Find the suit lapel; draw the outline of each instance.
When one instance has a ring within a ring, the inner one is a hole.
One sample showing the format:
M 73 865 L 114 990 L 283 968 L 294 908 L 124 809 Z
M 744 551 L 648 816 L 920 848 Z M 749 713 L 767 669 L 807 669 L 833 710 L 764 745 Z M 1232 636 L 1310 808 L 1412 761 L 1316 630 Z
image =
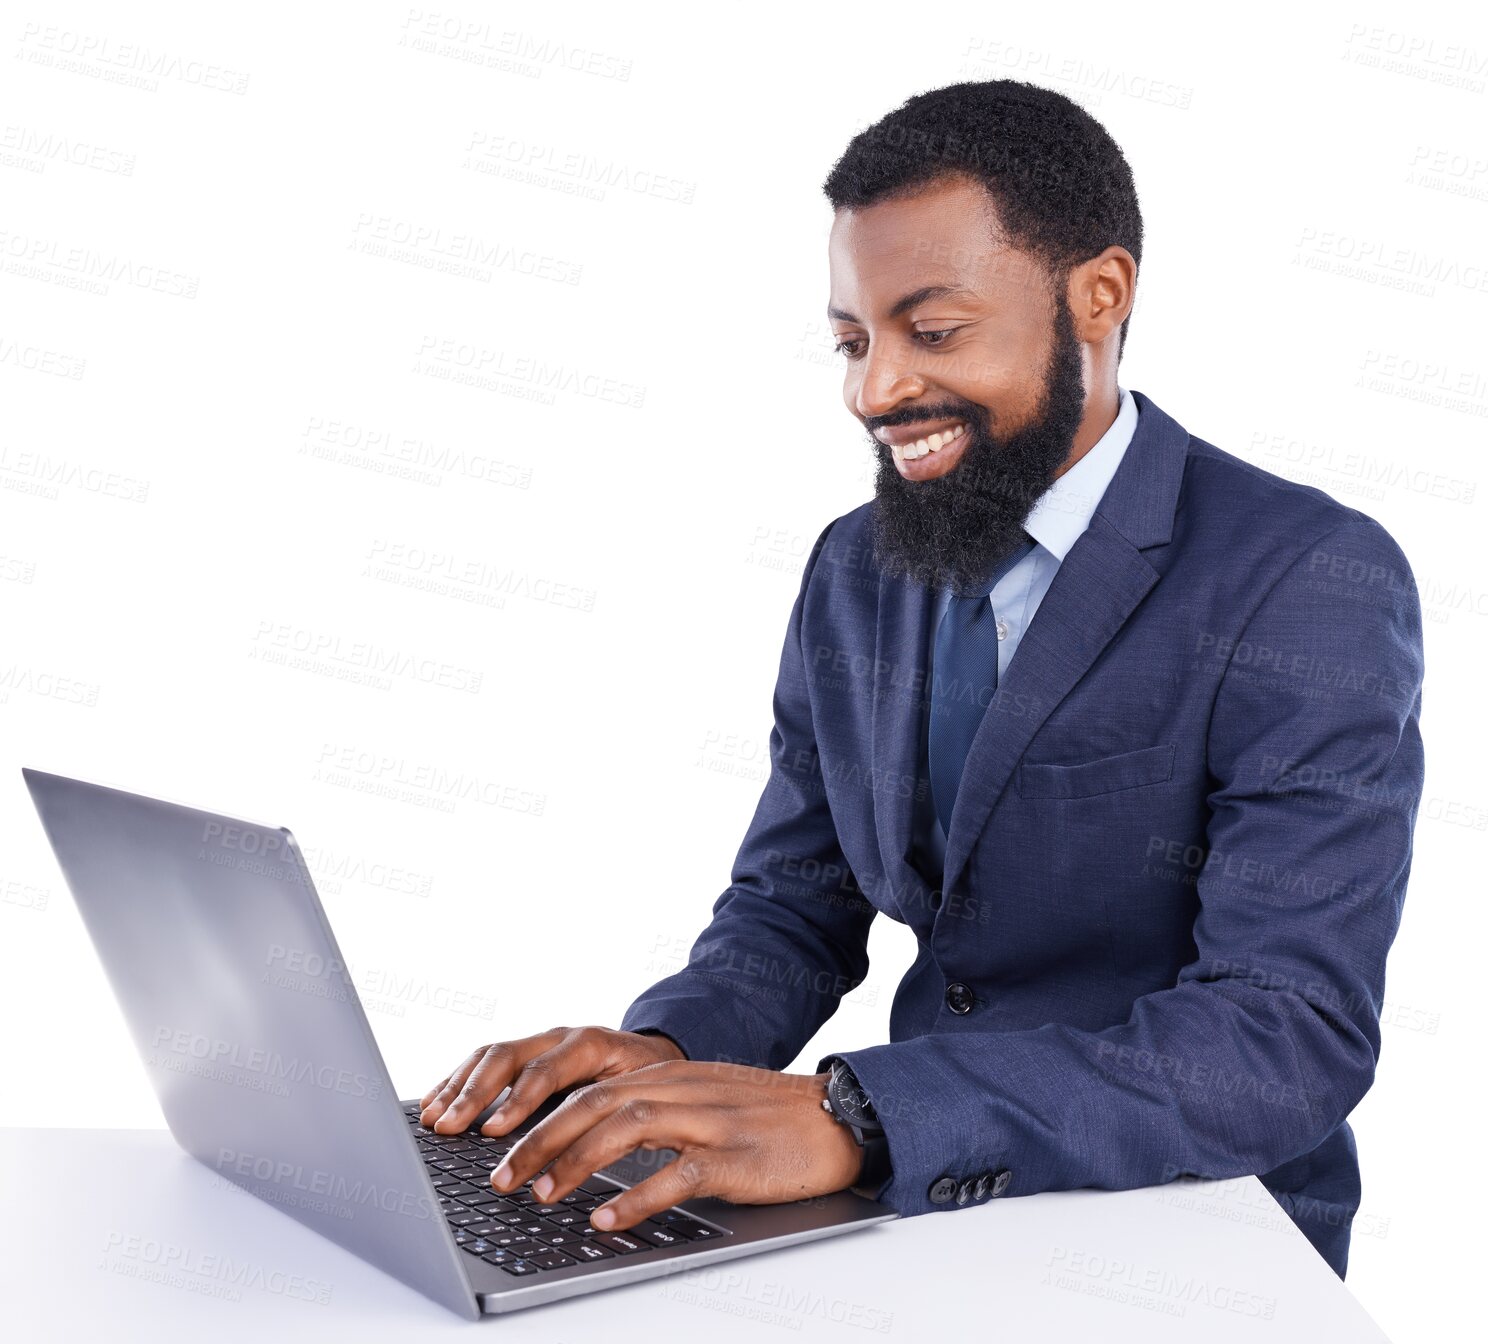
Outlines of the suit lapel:
M 933 594 L 926 588 L 901 579 L 880 578 L 872 719 L 875 813 L 881 858 L 894 896 L 923 881 L 906 858 L 911 844 L 915 788 L 929 786 L 919 779 L 919 740 L 926 687 L 928 631 L 934 605 Z
M 1170 542 L 1188 454 L 1189 434 L 1144 394 L 1132 390 L 1139 413 L 1135 434 L 1088 527 L 1068 552 L 1028 628 L 971 746 L 947 839 L 945 886 L 949 891 L 959 879 L 975 843 L 1016 766 L 1040 727 L 1090 668 L 1160 576 L 1154 551 Z
M 961 875 L 971 851 L 1014 770 L 1039 728 L 1090 668 L 1161 575 L 1147 553 L 1170 542 L 1188 452 L 1189 434 L 1145 395 L 1133 390 L 1139 413 L 1137 430 L 1088 528 L 1070 549 L 1023 637 L 970 749 L 948 836 L 943 886 L 949 891 Z M 875 810 L 881 857 L 894 894 L 925 885 L 907 858 L 912 838 L 914 799 L 898 782 L 919 781 L 919 737 L 927 688 L 926 645 L 935 600 L 928 589 L 897 579 L 880 579 L 873 708 L 873 765 L 878 787 Z
M 945 861 L 945 888 L 950 891 L 960 874 L 971 848 L 1033 736 L 1100 655 L 1159 576 L 1138 551 L 1098 515 L 1067 554 L 1018 647 L 972 743 L 953 811 Z

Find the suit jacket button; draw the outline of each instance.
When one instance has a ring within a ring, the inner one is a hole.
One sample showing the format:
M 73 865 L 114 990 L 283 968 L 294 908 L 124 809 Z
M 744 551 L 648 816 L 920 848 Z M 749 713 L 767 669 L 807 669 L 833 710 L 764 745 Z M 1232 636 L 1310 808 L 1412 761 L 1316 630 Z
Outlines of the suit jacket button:
M 989 1171 L 984 1171 L 977 1176 L 973 1191 L 973 1198 L 979 1201 L 987 1197 L 994 1183 L 993 1173 Z
M 963 1015 L 970 1012 L 975 1001 L 973 993 L 968 986 L 961 982 L 951 982 L 947 987 L 945 999 L 948 1007 L 954 1014 Z
M 939 1204 L 949 1203 L 955 1196 L 958 1188 L 957 1183 L 954 1179 L 947 1176 L 942 1176 L 932 1183 L 928 1191 L 928 1196 L 932 1203 Z
M 993 1176 L 991 1192 L 992 1197 L 998 1197 L 1004 1194 L 1010 1182 L 1012 1173 L 1007 1169 L 999 1169 Z
M 958 1205 L 964 1205 L 972 1200 L 975 1183 L 975 1178 L 969 1177 L 959 1183 L 956 1191 L 955 1200 Z

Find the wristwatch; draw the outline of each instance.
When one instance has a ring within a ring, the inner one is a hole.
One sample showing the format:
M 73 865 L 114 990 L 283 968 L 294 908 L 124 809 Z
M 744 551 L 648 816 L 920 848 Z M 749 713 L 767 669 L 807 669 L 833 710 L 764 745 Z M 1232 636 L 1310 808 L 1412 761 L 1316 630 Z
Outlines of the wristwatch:
M 840 1059 L 833 1059 L 826 1095 L 821 1106 L 839 1122 L 851 1130 L 856 1141 L 864 1150 L 863 1164 L 857 1181 L 850 1189 L 864 1197 L 876 1200 L 891 1176 L 887 1141 L 884 1129 L 872 1104 L 847 1063 Z

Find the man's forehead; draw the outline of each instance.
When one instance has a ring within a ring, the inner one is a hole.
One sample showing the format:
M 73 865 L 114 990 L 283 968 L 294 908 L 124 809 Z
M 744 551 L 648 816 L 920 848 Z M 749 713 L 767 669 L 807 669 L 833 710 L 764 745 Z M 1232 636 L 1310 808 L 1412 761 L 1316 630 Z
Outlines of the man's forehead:
M 985 239 L 977 247 L 955 247 L 924 240 L 911 246 L 866 252 L 833 249 L 829 257 L 831 298 L 828 307 L 861 318 L 870 314 L 890 318 L 921 302 L 973 302 L 1004 297 L 1009 291 L 1042 290 L 1046 287 L 1045 273 L 1035 258 L 1021 249 L 999 245 Z
M 829 256 L 834 263 L 871 264 L 882 266 L 893 264 L 962 269 L 976 267 L 1009 250 L 1008 243 L 981 218 L 958 217 L 944 212 L 922 212 L 881 215 L 866 223 L 862 217 L 871 212 L 838 211 L 829 237 Z
M 1036 257 L 1012 242 L 1001 223 L 992 195 L 981 183 L 958 174 L 865 207 L 845 207 L 835 212 L 828 245 L 832 298 L 829 307 L 853 311 L 871 307 L 887 316 L 906 294 L 923 289 L 959 290 L 986 297 L 1005 296 L 1008 289 L 1046 288 L 1046 273 Z

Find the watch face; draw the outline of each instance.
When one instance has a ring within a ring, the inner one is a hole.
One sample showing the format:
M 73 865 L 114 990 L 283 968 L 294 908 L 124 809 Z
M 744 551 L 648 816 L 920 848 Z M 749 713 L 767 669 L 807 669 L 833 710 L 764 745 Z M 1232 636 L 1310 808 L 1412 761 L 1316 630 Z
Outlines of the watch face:
M 834 1072 L 831 1078 L 829 1092 L 834 1110 L 844 1119 L 850 1122 L 878 1128 L 878 1123 L 874 1109 L 865 1092 L 850 1073 L 840 1070 Z

